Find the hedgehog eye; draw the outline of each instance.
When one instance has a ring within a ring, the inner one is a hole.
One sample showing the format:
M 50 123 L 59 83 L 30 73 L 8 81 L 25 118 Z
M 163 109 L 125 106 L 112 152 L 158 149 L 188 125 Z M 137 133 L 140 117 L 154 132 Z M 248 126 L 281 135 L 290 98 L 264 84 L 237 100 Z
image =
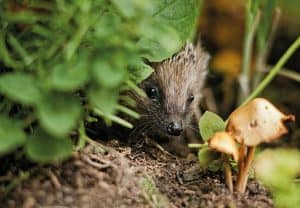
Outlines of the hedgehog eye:
M 158 89 L 155 87 L 150 87 L 146 89 L 146 93 L 148 97 L 152 100 L 158 100 L 159 94 Z
M 190 95 L 187 101 L 189 102 L 187 103 L 192 103 L 194 99 L 194 95 Z

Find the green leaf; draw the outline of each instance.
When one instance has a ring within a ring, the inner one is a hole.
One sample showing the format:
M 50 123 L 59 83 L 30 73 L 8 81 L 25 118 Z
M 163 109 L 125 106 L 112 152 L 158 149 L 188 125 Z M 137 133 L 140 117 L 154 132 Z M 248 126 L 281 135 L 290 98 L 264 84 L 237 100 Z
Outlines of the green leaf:
M 2 93 L 11 99 L 24 104 L 30 105 L 34 104 L 40 99 L 41 93 L 37 85 L 37 80 L 31 75 L 23 73 L 7 73 L 5 74 L 0 76 L 0 92 Z
M 167 1 L 155 0 L 151 2 L 156 6 L 152 13 L 154 17 L 159 23 L 171 26 L 178 33 L 180 38 L 183 43 L 191 37 L 195 27 L 196 27 L 197 19 L 199 11 L 199 5 L 200 5 L 198 0 L 171 0 Z
M 198 152 L 198 159 L 200 166 L 203 170 L 217 171 L 221 169 L 222 167 L 222 162 L 220 159 L 220 154 L 212 150 L 211 148 L 207 147 L 202 147 Z
M 119 28 L 122 22 L 121 17 L 113 13 L 105 13 L 105 15 L 104 13 L 96 24 L 95 22 L 95 37 L 103 39 L 102 38 L 108 39 L 106 40 L 109 41 L 111 37 L 116 35 L 116 32 Z M 105 29 L 105 30 L 103 29 L 104 27 Z
M 43 128 L 50 134 L 56 136 L 64 136 L 70 132 L 76 125 L 81 113 L 81 107 L 78 100 L 73 97 L 74 96 L 64 94 L 52 93 L 44 95 L 43 99 L 39 102 L 38 109 L 38 117 L 40 121 Z
M 119 95 L 118 91 L 113 89 L 111 90 L 109 90 L 105 88 L 101 88 L 93 87 L 95 88 L 91 88 L 89 92 L 89 99 L 92 105 L 100 110 L 106 115 L 112 115 L 116 109 L 118 102 L 118 95 Z
M 273 12 L 275 8 L 276 4 L 276 0 L 268 0 L 261 3 L 263 8 L 262 9 L 262 16 L 257 29 L 257 39 L 258 47 L 259 51 L 262 51 L 266 49 L 266 46 L 269 35 L 271 24 L 272 26 L 272 20 Z
M 226 125 L 222 118 L 220 117 L 216 114 L 212 112 L 206 111 L 201 118 L 200 117 L 199 124 L 200 134 L 202 138 L 206 141 L 216 132 L 220 131 L 224 131 L 226 127 Z
M 300 204 L 300 184 L 295 181 L 295 180 L 300 173 L 300 154 L 299 150 L 293 149 L 268 149 L 260 153 L 256 159 L 254 165 L 256 176 L 262 183 L 268 187 L 272 194 L 276 207 L 294 208 L 296 204 Z
M 93 74 L 96 80 L 100 85 L 108 88 L 112 88 L 116 87 L 121 84 L 125 76 L 125 66 L 122 67 L 122 61 L 118 60 L 119 56 L 116 56 L 114 60 L 119 62 L 119 64 L 116 64 L 112 65 L 106 61 L 101 59 L 94 61 L 93 66 Z
M 150 66 L 144 63 L 145 62 L 141 62 L 137 65 L 135 70 L 132 70 L 132 74 L 134 82 L 137 84 L 138 84 L 147 78 L 153 73 L 154 69 Z
M 123 15 L 126 17 L 131 17 L 135 15 L 136 13 L 135 2 L 137 1 L 129 0 L 121 0 L 123 1 L 116 0 L 112 0 L 112 2 L 116 7 L 122 14 Z
M 0 116 L 0 155 L 2 155 L 10 152 L 21 146 L 25 143 L 25 140 L 26 136 L 20 125 L 19 121 L 14 120 L 3 116 Z
M 147 52 L 141 55 L 154 63 L 168 58 L 173 54 L 178 51 L 183 44 L 180 39 L 178 33 L 171 27 L 154 20 L 148 20 L 141 23 L 139 29 L 142 34 L 142 37 L 138 43 L 138 47 L 139 46 Z
M 135 16 L 140 12 L 142 11 L 147 12 L 146 8 L 152 5 L 150 0 L 142 0 L 144 1 L 138 0 L 112 0 L 112 2 L 116 7 L 122 14 L 124 16 L 128 18 Z
M 29 138 L 27 143 L 26 146 L 26 152 L 29 158 L 34 161 L 42 163 L 57 161 L 63 160 L 64 159 L 71 155 L 72 151 L 72 143 L 70 139 L 68 138 L 57 138 L 53 137 L 40 129 L 39 129 Z
M 54 89 L 62 91 L 73 91 L 78 89 L 81 87 L 88 81 L 89 77 L 89 72 L 87 62 L 86 64 L 87 58 L 85 57 L 78 57 L 78 60 L 75 61 L 75 63 L 65 64 L 59 64 L 55 65 L 50 76 L 50 86 Z
M 291 180 L 297 176 L 300 172 L 300 152 L 292 149 L 288 150 L 289 149 L 284 149 L 270 150 L 270 149 L 264 151 L 258 155 L 254 166 L 257 175 L 265 184 L 274 188 L 278 188 L 288 186 L 291 182 Z M 280 178 L 282 180 L 277 180 Z

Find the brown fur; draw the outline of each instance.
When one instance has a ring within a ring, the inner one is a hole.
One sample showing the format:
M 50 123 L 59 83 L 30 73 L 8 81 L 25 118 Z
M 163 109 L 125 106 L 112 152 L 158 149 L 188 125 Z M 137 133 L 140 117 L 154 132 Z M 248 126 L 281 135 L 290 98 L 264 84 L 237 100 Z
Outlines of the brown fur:
M 162 62 L 153 64 L 154 71 L 151 76 L 140 84 L 140 87 L 146 91 L 150 87 L 157 87 L 159 94 L 159 99 L 154 101 L 148 97 L 143 97 L 134 93 L 130 93 L 132 98 L 137 102 L 136 111 L 141 114 L 141 119 L 135 123 L 135 128 L 131 135 L 135 136 L 143 133 L 153 135 L 153 134 L 165 137 L 169 137 L 166 128 L 170 121 L 174 120 L 182 122 L 184 131 L 190 130 L 197 131 L 197 127 L 191 123 L 200 116 L 199 105 L 202 94 L 201 93 L 207 72 L 207 64 L 210 56 L 201 48 L 200 44 L 194 46 L 191 44 L 187 44 L 181 51 L 170 58 Z M 194 100 L 190 103 L 187 101 L 192 94 L 194 96 Z

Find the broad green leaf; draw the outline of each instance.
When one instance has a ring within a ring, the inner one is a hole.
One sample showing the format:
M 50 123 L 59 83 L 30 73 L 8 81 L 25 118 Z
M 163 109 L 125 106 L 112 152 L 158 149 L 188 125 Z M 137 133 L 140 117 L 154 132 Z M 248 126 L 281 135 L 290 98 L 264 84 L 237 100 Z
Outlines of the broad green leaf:
M 161 24 L 169 25 L 175 29 L 179 36 L 182 42 L 183 43 L 191 37 L 197 22 L 200 4 L 199 5 L 199 0 L 172 0 L 166 1 L 158 0 L 154 0 L 153 3 L 155 7 L 152 12 L 153 17 Z
M 73 96 L 65 94 L 54 93 L 50 93 L 44 95 L 43 99 L 39 102 L 37 111 L 38 113 L 38 117 L 40 121 L 43 128 L 50 134 L 56 136 L 64 136 L 70 132 L 76 125 L 81 113 L 81 107 L 78 100 L 73 97 Z
M 26 135 L 25 134 L 19 122 L 19 121 L 14 120 L 3 116 L 0 116 L 0 155 L 2 155 L 6 153 L 8 153 L 14 150 L 18 147 L 22 146 L 25 142 Z
M 2 93 L 11 99 L 24 104 L 30 105 L 34 104 L 40 99 L 41 93 L 37 85 L 37 81 L 32 75 L 23 73 L 9 73 L 1 75 L 0 76 L 0 92 Z
M 126 17 L 131 17 L 135 16 L 137 11 L 136 10 L 136 2 L 138 1 L 130 0 L 121 0 L 123 1 L 116 0 L 112 0 L 112 2 L 122 14 L 123 15 Z
M 138 15 L 138 13 L 143 12 L 147 12 L 150 10 L 146 8 L 152 7 L 153 4 L 152 4 L 151 0 L 120 0 L 112 0 L 112 2 L 116 7 L 122 14 L 124 16 L 128 18 Z
M 201 118 L 200 117 L 199 124 L 200 134 L 202 138 L 206 141 L 216 132 L 225 130 L 226 126 L 225 122 L 223 121 L 221 117 L 220 117 L 216 114 L 212 112 L 206 111 Z
M 216 171 L 221 169 L 222 167 L 222 162 L 220 159 L 220 154 L 219 154 L 211 149 L 212 148 L 206 147 L 202 147 L 198 152 L 198 159 L 201 169 L 206 170 Z
M 141 23 L 139 29 L 142 34 L 142 37 L 138 43 L 139 46 L 147 52 L 141 55 L 154 63 L 168 58 L 173 54 L 178 51 L 183 44 L 181 41 L 179 36 L 175 29 L 167 25 L 161 23 L 157 21 L 153 20 L 149 21 L 149 20 Z
M 120 16 L 117 15 L 113 13 L 105 13 L 99 20 L 96 24 L 95 22 L 95 36 L 98 38 L 106 38 L 109 42 L 111 37 L 116 35 L 116 32 L 119 28 L 122 22 Z M 103 29 L 104 27 L 105 29 L 105 30 Z
M 113 5 L 122 13 L 120 14 L 127 18 L 132 18 L 137 16 L 142 17 L 140 16 L 151 15 L 151 13 L 150 13 L 153 9 L 154 5 L 152 1 L 153 0 L 142 0 L 144 1 L 138 0 L 121 0 L 123 1 L 117 0 L 112 0 Z
M 123 64 L 115 64 L 113 65 L 106 61 L 101 59 L 97 59 L 99 60 L 94 61 L 92 71 L 93 69 L 93 74 L 96 80 L 100 85 L 108 88 L 112 88 L 116 87 L 121 84 L 125 76 L 125 66 L 117 66 Z M 117 60 L 116 58 L 116 61 L 120 61 L 122 60 Z
M 34 161 L 42 163 L 51 162 L 57 161 L 65 159 L 72 154 L 72 143 L 70 139 L 68 138 L 57 138 L 53 137 L 40 129 L 38 129 L 31 137 L 30 136 L 26 145 L 26 152 L 29 158 Z
M 131 70 L 134 82 L 137 84 L 138 84 L 147 78 L 153 73 L 154 69 L 150 66 L 144 63 L 145 62 L 140 62 L 136 68 L 135 70 Z
M 87 61 L 86 57 L 78 57 L 79 60 L 73 61 L 76 63 L 64 64 L 58 64 L 52 69 L 52 73 L 50 75 L 50 86 L 54 89 L 62 91 L 73 91 L 78 89 L 81 87 L 88 81 L 89 77 L 89 71 L 88 66 L 86 62 Z
M 105 88 L 99 88 L 93 87 L 95 88 L 91 88 L 89 92 L 89 99 L 92 105 L 100 110 L 106 115 L 112 115 L 116 109 L 118 102 L 118 91 L 113 89 L 111 90 L 109 90 Z

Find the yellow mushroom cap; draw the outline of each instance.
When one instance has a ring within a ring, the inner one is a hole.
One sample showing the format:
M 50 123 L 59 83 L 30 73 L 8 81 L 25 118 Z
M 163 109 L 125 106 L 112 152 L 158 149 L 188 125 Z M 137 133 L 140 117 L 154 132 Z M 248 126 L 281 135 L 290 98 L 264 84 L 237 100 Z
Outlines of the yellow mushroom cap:
M 257 98 L 242 106 L 236 110 L 230 115 L 227 127 L 227 131 L 233 133 L 235 138 L 238 142 L 247 146 L 256 146 L 263 142 L 270 142 L 278 138 L 284 134 L 289 132 L 283 122 L 290 121 L 294 121 L 294 115 L 285 115 L 279 111 L 276 107 L 267 100 L 262 98 Z
M 217 132 L 209 139 L 208 143 L 211 148 L 223 153 L 227 153 L 226 154 L 232 155 L 235 161 L 238 161 L 238 156 L 239 152 L 238 149 L 237 144 L 231 134 L 226 132 Z

